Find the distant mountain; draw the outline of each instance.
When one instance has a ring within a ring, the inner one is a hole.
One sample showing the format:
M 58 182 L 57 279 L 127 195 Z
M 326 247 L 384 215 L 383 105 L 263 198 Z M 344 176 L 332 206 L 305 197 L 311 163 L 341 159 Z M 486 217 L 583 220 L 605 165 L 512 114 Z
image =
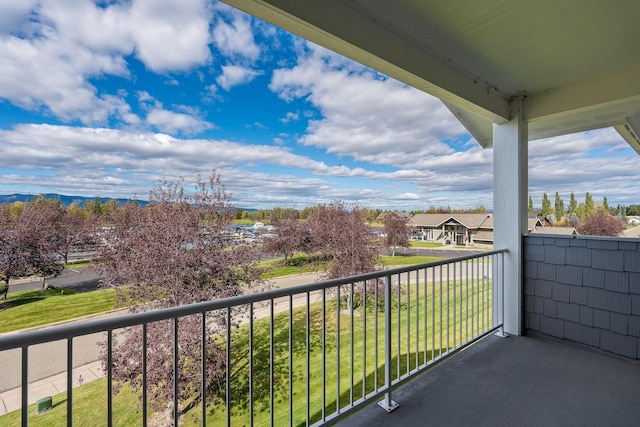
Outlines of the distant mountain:
M 49 194 L 36 194 L 38 195 L 30 194 L 28 195 L 22 194 L 0 195 L 0 204 L 17 202 L 15 201 L 27 202 L 36 197 L 44 197 L 50 199 L 59 199 L 65 207 L 74 202 L 81 207 L 83 207 L 86 201 L 93 201 L 97 197 L 71 196 L 47 193 Z M 120 205 L 126 204 L 132 199 L 118 198 L 100 197 L 100 202 L 103 203 L 112 200 L 117 200 Z M 257 209 L 249 208 L 239 208 L 244 211 L 253 212 L 257 211 Z M 138 203 L 143 206 L 149 203 L 145 200 L 138 200 Z
M 59 199 L 64 206 L 68 206 L 72 203 L 75 203 L 82 207 L 87 200 L 92 201 L 97 197 L 71 196 L 47 193 L 49 194 L 36 194 L 38 195 L 30 194 L 28 195 L 22 194 L 0 195 L 0 204 L 7 203 L 12 203 L 18 201 L 27 202 L 36 197 L 44 197 L 50 199 Z M 122 205 L 130 201 L 130 199 L 118 198 L 100 197 L 101 204 L 102 203 L 112 200 L 117 200 L 121 206 Z M 138 201 L 142 206 L 148 203 L 147 201 L 139 200 Z

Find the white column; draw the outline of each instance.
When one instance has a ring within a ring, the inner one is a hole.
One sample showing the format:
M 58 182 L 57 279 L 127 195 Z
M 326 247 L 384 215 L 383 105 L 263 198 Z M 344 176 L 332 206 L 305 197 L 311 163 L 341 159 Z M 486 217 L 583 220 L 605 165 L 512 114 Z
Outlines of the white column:
M 504 312 L 504 331 L 508 334 L 520 335 L 523 327 L 523 268 L 522 235 L 527 232 L 528 195 L 528 127 L 523 118 L 523 100 L 519 98 L 511 102 L 511 120 L 502 124 L 493 124 L 493 155 L 494 199 L 493 203 L 494 217 L 494 249 L 508 249 L 509 253 L 505 255 Z

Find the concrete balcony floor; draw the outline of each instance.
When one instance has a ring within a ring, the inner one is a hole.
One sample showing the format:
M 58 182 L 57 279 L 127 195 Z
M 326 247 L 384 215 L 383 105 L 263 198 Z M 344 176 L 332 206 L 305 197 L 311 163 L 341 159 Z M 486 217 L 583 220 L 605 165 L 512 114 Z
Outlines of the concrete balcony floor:
M 492 335 L 422 374 L 394 391 L 392 399 L 401 405 L 391 413 L 387 413 L 375 403 L 337 424 L 343 426 L 554 426 L 640 426 L 640 361 L 633 360 L 543 337 L 514 336 L 503 338 Z

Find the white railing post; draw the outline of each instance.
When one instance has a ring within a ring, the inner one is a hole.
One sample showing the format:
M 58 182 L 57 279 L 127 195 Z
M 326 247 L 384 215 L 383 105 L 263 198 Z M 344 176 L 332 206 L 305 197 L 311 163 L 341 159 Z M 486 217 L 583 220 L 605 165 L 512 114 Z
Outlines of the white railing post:
M 384 313 L 385 331 L 385 355 L 385 384 L 387 391 L 383 400 L 377 403 L 388 412 L 390 412 L 397 408 L 399 404 L 393 401 L 391 397 L 392 387 L 391 371 L 392 367 L 392 347 L 391 336 L 392 332 L 391 291 L 391 275 L 387 275 L 385 278 Z

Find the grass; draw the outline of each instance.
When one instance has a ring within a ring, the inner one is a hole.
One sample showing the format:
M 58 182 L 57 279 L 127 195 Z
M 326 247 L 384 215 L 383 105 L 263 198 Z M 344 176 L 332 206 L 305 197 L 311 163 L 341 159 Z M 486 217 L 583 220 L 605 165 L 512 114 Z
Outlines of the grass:
M 36 290 L 22 291 L 9 294 L 6 301 L 0 301 L 0 333 L 10 332 L 27 328 L 46 325 L 115 309 L 115 291 L 112 289 L 89 292 L 77 293 L 68 288 L 58 288 L 50 290 Z
M 380 355 L 384 354 L 382 312 L 378 312 L 378 325 L 374 322 L 375 311 L 359 309 L 357 315 L 344 314 L 344 309 L 339 312 L 335 299 L 327 301 L 326 321 L 324 325 L 326 358 L 322 353 L 322 314 L 320 302 L 311 305 L 307 326 L 307 317 L 305 308 L 293 309 L 292 338 L 291 342 L 293 358 L 289 361 L 289 312 L 281 313 L 274 318 L 273 367 L 275 385 L 273 391 L 273 413 L 270 399 L 270 331 L 268 318 L 254 322 L 253 371 L 254 424 L 268 425 L 273 414 L 273 425 L 287 425 L 291 416 L 293 425 L 304 425 L 306 421 L 306 410 L 309 405 L 311 423 L 320 420 L 324 408 L 327 414 L 333 413 L 337 406 L 344 407 L 374 390 L 374 378 L 381 385 L 384 377 L 382 359 L 375 364 L 373 349 L 377 347 Z M 403 330 L 398 347 L 397 337 L 393 337 L 393 377 L 397 379 L 398 369 L 402 376 L 409 370 L 461 343 L 460 337 L 478 332 L 481 319 L 487 320 L 491 312 L 490 282 L 484 281 L 484 289 L 481 282 L 450 284 L 441 288 L 439 284 L 412 288 L 393 299 L 402 303 L 392 311 L 392 331 Z M 247 425 L 249 421 L 248 397 L 249 381 L 248 326 L 244 325 L 233 333 L 231 396 L 231 425 Z M 209 407 L 208 424 L 223 425 L 226 421 L 225 395 L 221 393 L 215 403 Z M 184 425 L 199 425 L 198 415 L 192 415 Z M 306 394 L 306 370 L 311 372 L 309 380 L 310 394 Z M 472 300 L 482 308 L 474 312 L 470 310 Z M 440 329 L 443 325 L 443 335 L 432 336 L 431 331 Z M 323 366 L 325 371 L 326 387 L 323 399 Z M 335 355 L 338 341 L 341 349 L 339 359 Z M 411 338 L 407 337 L 407 325 L 411 325 Z M 289 392 L 292 396 L 292 413 L 289 407 Z M 350 333 L 351 327 L 355 332 L 353 344 Z M 307 333 L 311 344 L 307 349 Z
M 395 253 L 397 254 L 394 256 L 387 256 L 389 255 L 382 256 L 382 260 L 385 266 L 399 266 L 412 265 L 438 261 L 443 259 L 438 257 L 422 256 L 408 255 Z
M 82 426 L 107 425 L 107 379 L 103 378 L 74 389 L 73 396 L 73 425 Z M 142 425 L 139 400 L 130 387 L 125 385 L 120 393 L 113 395 L 113 425 L 120 426 Z M 44 427 L 57 427 L 67 425 L 66 418 L 67 412 L 67 392 L 52 396 L 53 409 L 36 416 L 36 404 L 29 405 L 29 426 Z M 7 426 L 19 426 L 21 422 L 21 409 L 0 417 L 0 425 Z
M 441 248 L 443 245 L 439 243 L 422 241 L 418 241 L 412 240 L 411 242 L 410 240 L 411 247 L 420 248 L 434 248 L 436 247 Z
M 308 318 L 305 306 L 292 310 L 292 326 L 289 330 L 289 311 L 275 314 L 272 333 L 268 318 L 256 320 L 253 326 L 253 347 L 251 360 L 249 353 L 249 327 L 244 325 L 232 331 L 230 401 L 232 425 L 249 425 L 248 393 L 249 387 L 249 368 L 253 369 L 254 425 L 269 425 L 272 415 L 274 425 L 288 425 L 290 416 L 294 425 L 305 425 L 307 405 L 312 423 L 320 420 L 324 409 L 328 414 L 373 390 L 375 380 L 380 385 L 384 380 L 382 356 L 376 363 L 372 351 L 377 347 L 380 355 L 384 354 L 383 313 L 372 308 L 359 307 L 353 316 L 344 310 L 344 304 L 339 308 L 335 298 L 327 298 L 324 323 L 321 303 L 312 298 Z M 393 338 L 393 377 L 406 372 L 460 344 L 462 338 L 477 332 L 482 324 L 489 321 L 491 310 L 491 284 L 489 279 L 480 282 L 476 281 L 412 285 L 398 293 L 394 292 L 391 329 L 395 335 L 400 322 L 400 339 Z M 74 389 L 74 425 L 105 425 L 107 384 L 105 378 Z M 140 400 L 131 388 L 126 387 L 114 397 L 114 425 L 140 425 Z M 64 393 L 53 397 L 54 408 L 45 414 L 31 417 L 29 425 L 42 426 L 65 425 L 66 407 Z M 209 400 L 207 425 L 226 425 L 225 387 L 224 383 L 218 385 L 218 394 Z M 195 407 L 185 414 L 182 426 L 200 426 L 201 407 Z M 0 417 L 0 425 L 19 425 L 20 411 Z M 272 366 L 274 371 L 273 404 L 269 398 L 271 388 L 269 372 Z M 306 394 L 307 370 L 311 373 L 309 380 L 310 393 Z M 431 331 L 440 330 L 441 324 L 443 333 L 434 335 Z M 325 355 L 322 351 L 324 329 Z M 323 395 L 323 371 L 326 387 Z M 293 396 L 290 410 L 289 393 Z M 339 342 L 340 356 L 336 356 Z M 36 411 L 31 405 L 30 415 Z M 289 358 L 289 345 L 293 356 Z M 273 363 L 270 355 L 273 347 Z M 353 328 L 353 341 L 350 332 Z
M 235 225 L 253 225 L 254 223 L 255 222 L 250 219 L 235 219 L 231 222 Z

